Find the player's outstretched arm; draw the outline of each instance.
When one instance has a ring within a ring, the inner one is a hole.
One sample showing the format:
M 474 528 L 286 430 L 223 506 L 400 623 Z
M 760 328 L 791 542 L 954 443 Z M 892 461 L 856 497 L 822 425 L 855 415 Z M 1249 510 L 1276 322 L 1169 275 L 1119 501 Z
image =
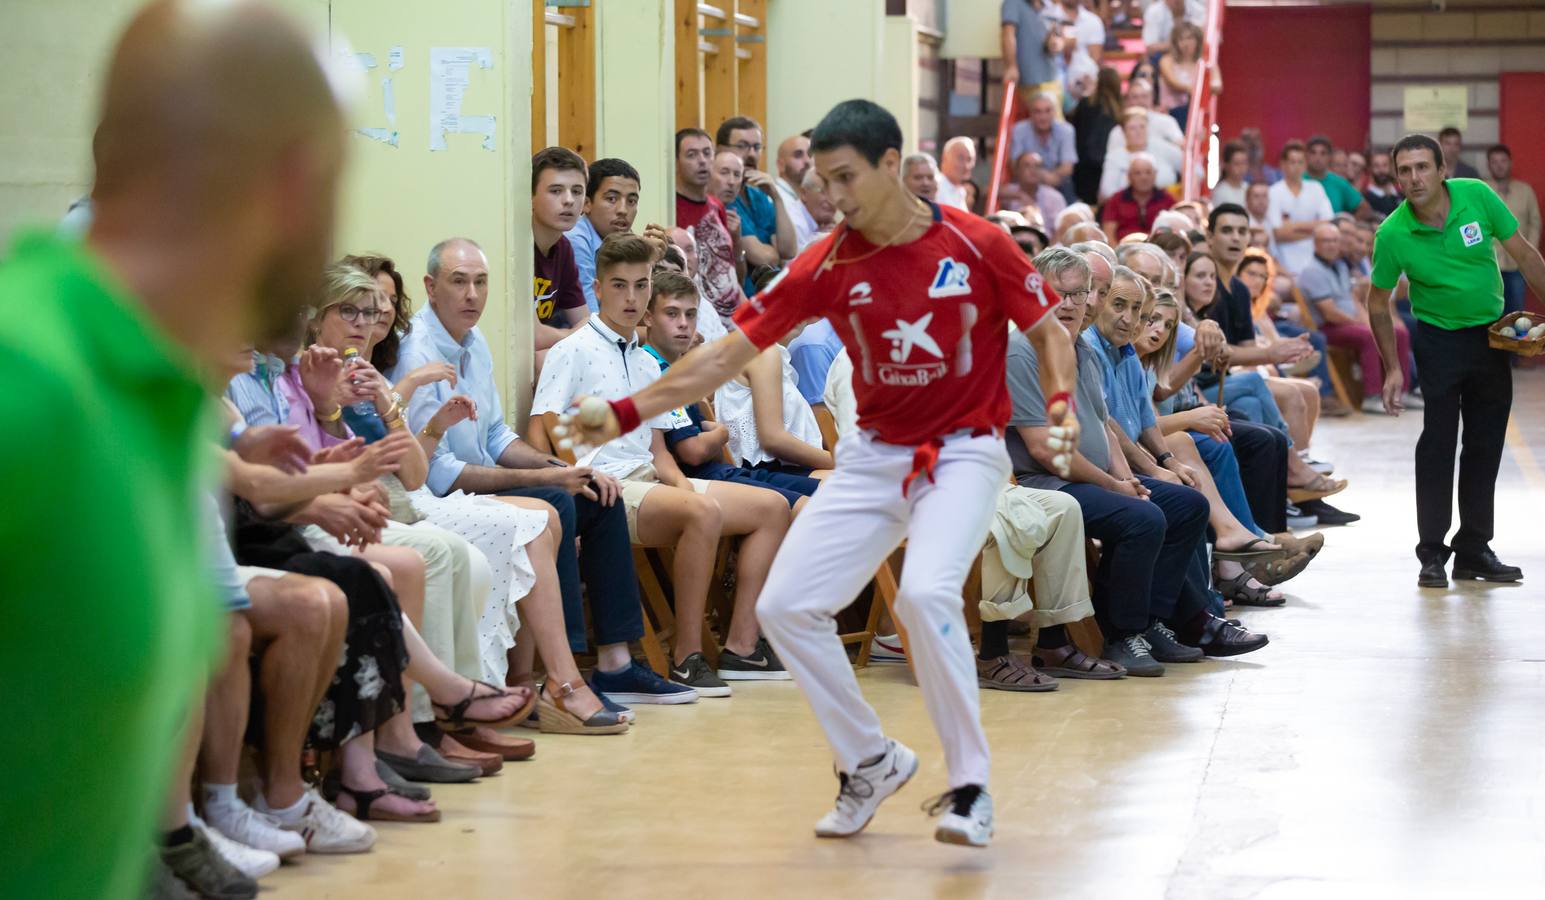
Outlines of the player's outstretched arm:
M 759 349 L 739 331 L 732 331 L 721 338 L 691 351 L 670 367 L 666 374 L 630 398 L 639 420 L 645 421 L 671 410 L 700 400 L 734 377 L 758 355 Z M 622 433 L 615 405 L 598 403 L 592 398 L 582 397 L 577 399 L 580 413 L 564 425 L 578 427 L 577 442 L 592 445 L 603 444 Z

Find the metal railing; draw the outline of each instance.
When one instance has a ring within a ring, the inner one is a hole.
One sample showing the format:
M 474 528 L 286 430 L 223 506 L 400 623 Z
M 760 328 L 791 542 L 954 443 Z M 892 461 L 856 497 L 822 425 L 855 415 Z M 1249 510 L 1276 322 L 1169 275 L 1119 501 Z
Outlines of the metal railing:
M 1212 132 L 1217 119 L 1217 96 L 1212 89 L 1213 76 L 1219 71 L 1218 62 L 1224 4 L 1221 0 L 1209 0 L 1204 44 L 1205 52 L 1199 60 L 1191 94 L 1184 145 L 1182 185 L 1182 199 L 1198 199 L 1206 186 L 1207 164 L 1212 142 Z

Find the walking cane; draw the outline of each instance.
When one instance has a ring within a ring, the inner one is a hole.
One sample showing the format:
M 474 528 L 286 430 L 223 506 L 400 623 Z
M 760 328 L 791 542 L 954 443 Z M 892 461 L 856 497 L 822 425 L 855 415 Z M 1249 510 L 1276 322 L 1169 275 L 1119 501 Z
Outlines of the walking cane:
M 1225 365 L 1219 368 L 1219 378 L 1217 390 L 1217 398 L 1216 405 L 1221 409 L 1225 409 L 1224 400 L 1224 388 L 1229 368 Z

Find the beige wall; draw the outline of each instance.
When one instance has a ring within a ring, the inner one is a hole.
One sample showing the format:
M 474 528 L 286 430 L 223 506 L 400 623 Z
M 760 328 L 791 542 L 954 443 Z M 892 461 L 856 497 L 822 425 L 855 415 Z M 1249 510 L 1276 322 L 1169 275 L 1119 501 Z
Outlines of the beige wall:
M 920 135 L 919 101 L 922 72 L 919 65 L 920 48 L 917 24 L 910 16 L 888 16 L 885 20 L 881 84 L 881 91 L 876 100 L 897 116 L 902 129 L 904 154 L 916 151 Z
M 601 3 L 598 8 L 597 81 L 599 86 L 598 157 L 624 158 L 637 169 L 643 182 L 636 231 L 648 223 L 675 224 L 673 135 L 675 130 L 675 35 L 672 0 L 628 0 L 624 3 Z
M 786 137 L 814 127 L 825 113 L 844 99 L 865 98 L 880 102 L 885 89 L 882 83 L 884 68 L 885 0 L 774 0 L 769 4 L 767 30 L 768 54 L 768 141 L 773 147 Z

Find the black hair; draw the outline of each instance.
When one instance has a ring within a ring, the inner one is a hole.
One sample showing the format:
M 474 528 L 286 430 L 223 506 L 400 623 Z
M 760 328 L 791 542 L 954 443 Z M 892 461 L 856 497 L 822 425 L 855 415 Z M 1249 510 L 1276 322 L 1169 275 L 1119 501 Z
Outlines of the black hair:
M 891 113 L 872 101 L 861 99 L 854 99 L 840 103 L 827 113 L 812 132 L 811 152 L 828 152 L 844 146 L 851 147 L 876 167 L 887 150 L 902 151 L 903 138 L 899 123 Z
M 1497 143 L 1488 148 L 1487 153 L 1488 157 L 1493 154 L 1502 154 L 1511 160 L 1511 152 L 1509 147 L 1505 144 Z
M 675 135 L 675 155 L 680 156 L 682 142 L 688 137 L 701 137 L 712 141 L 712 136 L 702 129 L 695 127 L 687 127 L 677 131 Z
M 611 177 L 618 177 L 631 179 L 642 185 L 641 179 L 636 169 L 629 163 L 624 160 L 616 158 L 604 158 L 595 161 L 589 166 L 586 190 L 586 197 L 592 200 L 606 178 Z
M 1217 206 L 1210 213 L 1208 221 L 1208 232 L 1215 232 L 1219 218 L 1224 215 L 1233 215 L 1244 217 L 1248 223 L 1249 213 L 1243 206 L 1233 203 L 1225 203 Z
M 1314 135 L 1307 140 L 1306 147 L 1311 148 L 1317 146 L 1323 146 L 1329 149 L 1334 149 L 1334 144 L 1326 135 Z
M 1236 155 L 1249 152 L 1242 142 L 1236 140 L 1225 143 L 1222 148 L 1221 153 L 1222 160 L 1225 165 Z
M 567 170 L 578 171 L 582 177 L 586 175 L 586 166 L 582 157 L 571 149 L 559 146 L 546 147 L 534 155 L 532 161 L 532 192 L 536 192 L 541 174 L 548 170 Z
M 1425 134 L 1413 133 L 1403 137 L 1393 145 L 1390 151 L 1390 156 L 1393 164 L 1398 164 L 1398 155 L 1402 152 L 1421 150 L 1425 150 L 1431 153 L 1436 167 L 1443 170 L 1445 163 L 1441 148 L 1436 140 Z
M 1209 240 L 1208 235 L 1201 231 L 1193 229 L 1186 232 L 1186 236 L 1191 242 L 1193 246 L 1197 244 L 1204 243 Z
M 1462 138 L 1462 134 L 1460 130 L 1453 126 L 1448 126 L 1439 131 L 1439 139 L 1450 137 L 1458 137 Z
M 716 145 L 722 147 L 730 147 L 730 135 L 735 130 L 745 130 L 754 129 L 761 132 L 761 126 L 753 119 L 743 116 L 734 116 L 727 119 L 718 127 L 715 139 Z

